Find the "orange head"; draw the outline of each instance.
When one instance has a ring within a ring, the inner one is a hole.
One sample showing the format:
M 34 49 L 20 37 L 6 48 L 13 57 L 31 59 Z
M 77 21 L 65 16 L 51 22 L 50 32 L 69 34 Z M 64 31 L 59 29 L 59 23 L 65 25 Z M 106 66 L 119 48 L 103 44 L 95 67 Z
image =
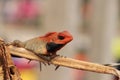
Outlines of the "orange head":
M 65 45 L 72 40 L 73 40 L 73 38 L 71 34 L 67 31 L 63 31 L 61 32 L 52 32 L 48 33 L 44 36 L 43 36 L 39 38 L 47 42 L 47 47 L 46 45 L 48 52 L 52 52 L 50 53 L 55 52 L 60 49 Z
M 73 41 L 73 38 L 71 34 L 67 31 L 62 31 L 64 32 L 50 32 L 43 36 L 39 38 L 48 42 L 55 42 L 57 44 L 65 44 L 71 41 L 72 39 Z

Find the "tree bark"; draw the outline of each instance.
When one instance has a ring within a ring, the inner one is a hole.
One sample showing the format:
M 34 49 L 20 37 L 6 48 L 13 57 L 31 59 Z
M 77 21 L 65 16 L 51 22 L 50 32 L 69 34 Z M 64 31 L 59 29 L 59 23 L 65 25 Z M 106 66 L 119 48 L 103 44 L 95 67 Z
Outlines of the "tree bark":
M 5 41 L 0 40 L 0 80 L 23 80 L 20 78 L 20 74 L 18 70 L 14 64 L 10 54 L 10 52 L 8 48 L 4 42 Z

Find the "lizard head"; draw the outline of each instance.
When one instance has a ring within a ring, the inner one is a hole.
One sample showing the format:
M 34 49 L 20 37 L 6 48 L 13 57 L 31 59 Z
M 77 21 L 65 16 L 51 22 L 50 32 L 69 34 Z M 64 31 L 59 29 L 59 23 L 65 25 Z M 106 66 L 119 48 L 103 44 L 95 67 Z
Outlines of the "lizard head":
M 44 38 L 46 39 L 47 43 L 46 47 L 48 52 L 52 53 L 56 53 L 56 51 L 60 49 L 68 43 L 73 39 L 72 35 L 67 31 L 62 31 L 64 32 L 51 32 L 45 35 Z

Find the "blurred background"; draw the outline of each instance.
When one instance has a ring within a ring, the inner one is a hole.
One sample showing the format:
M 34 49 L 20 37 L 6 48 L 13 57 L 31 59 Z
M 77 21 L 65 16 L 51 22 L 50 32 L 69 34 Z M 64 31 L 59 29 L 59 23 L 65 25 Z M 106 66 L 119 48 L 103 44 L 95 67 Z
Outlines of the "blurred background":
M 73 36 L 75 39 L 62 49 L 57 53 L 64 56 L 66 56 L 80 60 L 88 61 L 101 64 L 117 62 L 120 62 L 120 23 L 119 25 L 120 19 L 120 0 L 0 0 L 0 37 L 2 37 L 5 41 L 10 42 L 17 39 L 23 41 L 27 40 L 31 38 L 46 34 L 47 32 L 56 31 L 62 31 L 66 30 L 70 32 Z M 64 67 L 60 67 L 56 72 L 55 69 L 54 71 L 55 67 L 54 65 L 49 66 L 45 66 L 43 65 L 41 73 L 39 70 L 39 63 L 35 61 L 32 61 L 32 62 L 28 64 L 28 60 L 20 58 L 13 58 L 15 63 L 19 69 L 21 73 L 23 80 L 97 80 L 115 80 L 115 77 L 106 74 L 102 74 L 84 71 L 72 69 Z M 118 69 L 120 68 L 119 66 Z

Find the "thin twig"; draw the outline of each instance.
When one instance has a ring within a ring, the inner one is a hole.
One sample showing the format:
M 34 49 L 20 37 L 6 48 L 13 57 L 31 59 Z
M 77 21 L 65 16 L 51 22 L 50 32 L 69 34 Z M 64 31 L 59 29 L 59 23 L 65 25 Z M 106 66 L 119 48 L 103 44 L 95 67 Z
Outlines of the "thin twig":
M 59 56 L 57 57 L 56 57 L 50 61 L 51 64 L 58 65 L 71 68 L 82 70 L 96 72 L 98 73 L 111 74 L 119 77 L 120 72 L 114 68 L 102 65 L 95 63 L 88 62 L 77 60 L 71 58 L 67 58 Z M 34 60 L 40 61 L 43 62 L 47 62 L 43 60 L 39 57 L 34 54 L 34 53 L 27 50 L 23 48 L 18 48 L 13 46 L 9 46 L 10 51 L 12 55 L 14 55 L 29 59 Z

